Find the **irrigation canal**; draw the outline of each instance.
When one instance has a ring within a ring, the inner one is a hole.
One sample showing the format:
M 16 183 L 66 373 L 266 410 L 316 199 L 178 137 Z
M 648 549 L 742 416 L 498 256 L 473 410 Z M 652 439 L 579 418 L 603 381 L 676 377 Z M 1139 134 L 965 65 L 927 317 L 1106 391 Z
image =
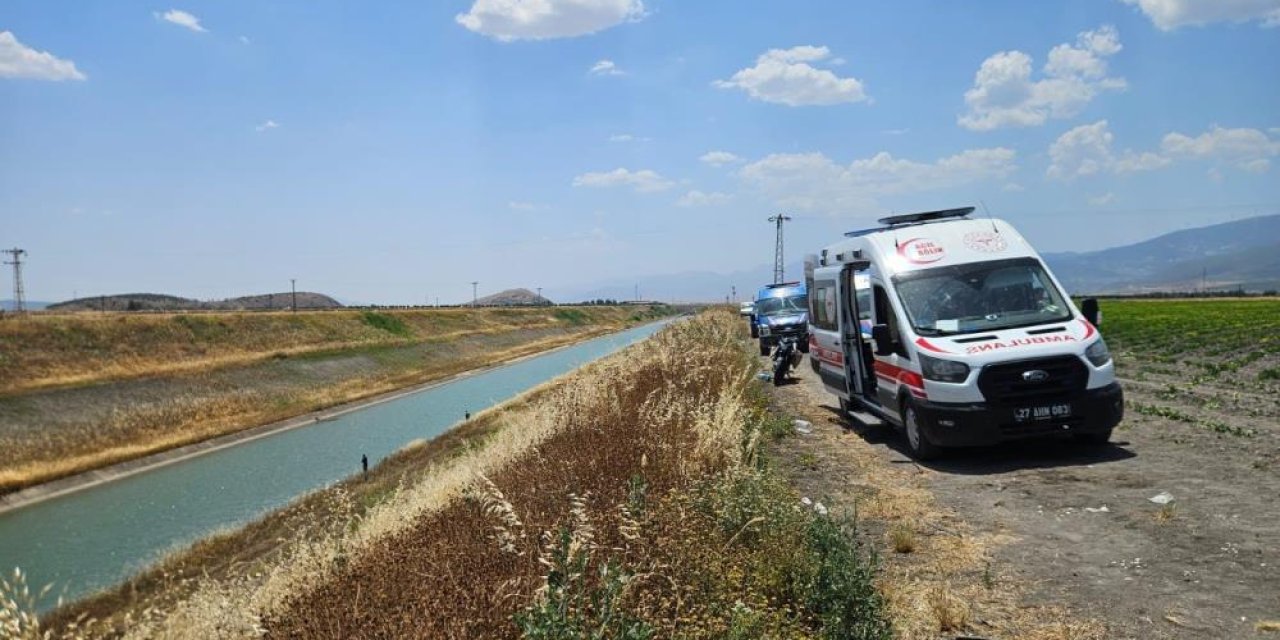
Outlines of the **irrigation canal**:
M 437 436 L 458 423 L 466 412 L 476 412 L 652 335 L 670 320 L 629 329 L 467 376 L 311 425 L 278 433 L 33 504 L 0 514 L 0 571 L 21 567 L 34 589 L 52 583 L 51 598 L 39 608 L 48 610 L 59 593 L 69 601 L 116 584 L 168 553 L 214 532 L 242 525 L 305 494 L 359 472 L 361 454 L 368 454 L 371 465 L 412 441 Z

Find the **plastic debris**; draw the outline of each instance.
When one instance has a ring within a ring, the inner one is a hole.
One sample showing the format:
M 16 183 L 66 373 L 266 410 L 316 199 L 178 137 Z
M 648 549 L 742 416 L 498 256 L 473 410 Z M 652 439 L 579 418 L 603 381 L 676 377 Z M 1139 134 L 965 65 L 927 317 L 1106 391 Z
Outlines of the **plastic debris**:
M 813 507 L 815 511 L 819 514 L 824 516 L 828 514 L 828 510 L 826 506 L 819 502 L 815 502 Z
M 801 503 L 807 507 L 812 505 L 813 504 L 811 499 L 807 497 L 802 497 L 801 499 Z
M 1175 501 L 1174 497 L 1170 492 L 1164 491 L 1148 499 L 1149 501 L 1155 504 L 1161 505 L 1165 505 Z
M 772 373 L 762 371 L 757 374 L 757 379 L 762 380 L 772 380 Z
M 796 419 L 793 424 L 796 432 L 802 434 L 807 435 L 812 433 L 812 424 L 809 422 L 804 420 Z
M 1108 513 L 1109 509 L 1107 505 L 1105 505 L 1096 508 L 1092 507 L 1085 507 L 1084 511 L 1091 513 Z

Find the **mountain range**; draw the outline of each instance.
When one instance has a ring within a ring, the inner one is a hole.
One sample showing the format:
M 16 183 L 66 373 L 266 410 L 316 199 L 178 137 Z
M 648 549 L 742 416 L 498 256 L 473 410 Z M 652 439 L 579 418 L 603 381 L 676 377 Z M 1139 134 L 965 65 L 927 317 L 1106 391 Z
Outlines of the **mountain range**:
M 1071 294 L 1136 294 L 1156 292 L 1182 292 L 1236 290 L 1259 292 L 1280 289 L 1280 215 L 1268 215 L 1163 234 L 1142 242 L 1095 251 L 1047 253 L 1042 256 Z M 749 300 L 759 286 L 772 281 L 772 266 L 763 264 L 755 268 L 727 273 L 697 271 L 609 280 L 556 292 L 558 299 L 572 300 L 601 298 L 632 299 L 637 286 L 643 298 L 676 302 L 701 301 L 722 301 L 736 289 L 737 300 Z M 804 276 L 800 261 L 785 267 L 787 279 L 799 280 Z

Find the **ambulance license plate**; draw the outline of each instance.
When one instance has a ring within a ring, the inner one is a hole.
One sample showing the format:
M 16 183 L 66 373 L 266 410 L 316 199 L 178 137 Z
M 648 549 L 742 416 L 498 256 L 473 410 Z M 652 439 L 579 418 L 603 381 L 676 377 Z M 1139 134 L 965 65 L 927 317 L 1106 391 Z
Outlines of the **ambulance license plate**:
M 1072 406 L 1068 403 L 1057 404 L 1029 407 L 1018 408 L 1014 410 L 1014 414 L 1015 422 L 1021 422 L 1051 420 L 1071 417 L 1072 411 Z

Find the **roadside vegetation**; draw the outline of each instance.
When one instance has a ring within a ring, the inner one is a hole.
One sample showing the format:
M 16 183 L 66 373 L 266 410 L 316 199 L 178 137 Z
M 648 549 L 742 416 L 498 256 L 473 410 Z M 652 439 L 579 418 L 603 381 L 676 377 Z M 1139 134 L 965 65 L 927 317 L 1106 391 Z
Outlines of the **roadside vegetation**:
M 123 589 L 116 604 L 129 611 L 130 637 L 185 637 L 236 636 L 299 637 L 758 638 L 888 638 L 889 626 L 874 581 L 876 559 L 860 545 L 853 520 L 832 517 L 805 504 L 761 453 L 761 443 L 791 431 L 790 422 L 772 415 L 752 379 L 757 365 L 744 344 L 740 320 L 727 312 L 712 312 L 672 326 L 650 340 L 589 366 L 478 420 L 488 426 L 425 467 L 392 462 L 400 471 L 373 481 L 381 490 L 367 493 L 355 479 L 327 493 L 322 526 L 310 528 L 272 554 L 209 577 L 190 570 L 180 600 L 129 600 Z M 124 619 L 103 609 L 60 612 L 49 624 L 65 624 L 80 613 L 104 622 L 80 621 L 96 635 L 122 629 Z
M 6 390 L 0 396 L 0 489 L 3 493 L 317 410 L 560 346 L 672 313 L 667 307 L 586 307 L 573 310 L 578 321 L 568 322 L 547 309 L 469 309 L 146 315 L 91 314 L 40 316 L 0 323 L 0 357 Z

